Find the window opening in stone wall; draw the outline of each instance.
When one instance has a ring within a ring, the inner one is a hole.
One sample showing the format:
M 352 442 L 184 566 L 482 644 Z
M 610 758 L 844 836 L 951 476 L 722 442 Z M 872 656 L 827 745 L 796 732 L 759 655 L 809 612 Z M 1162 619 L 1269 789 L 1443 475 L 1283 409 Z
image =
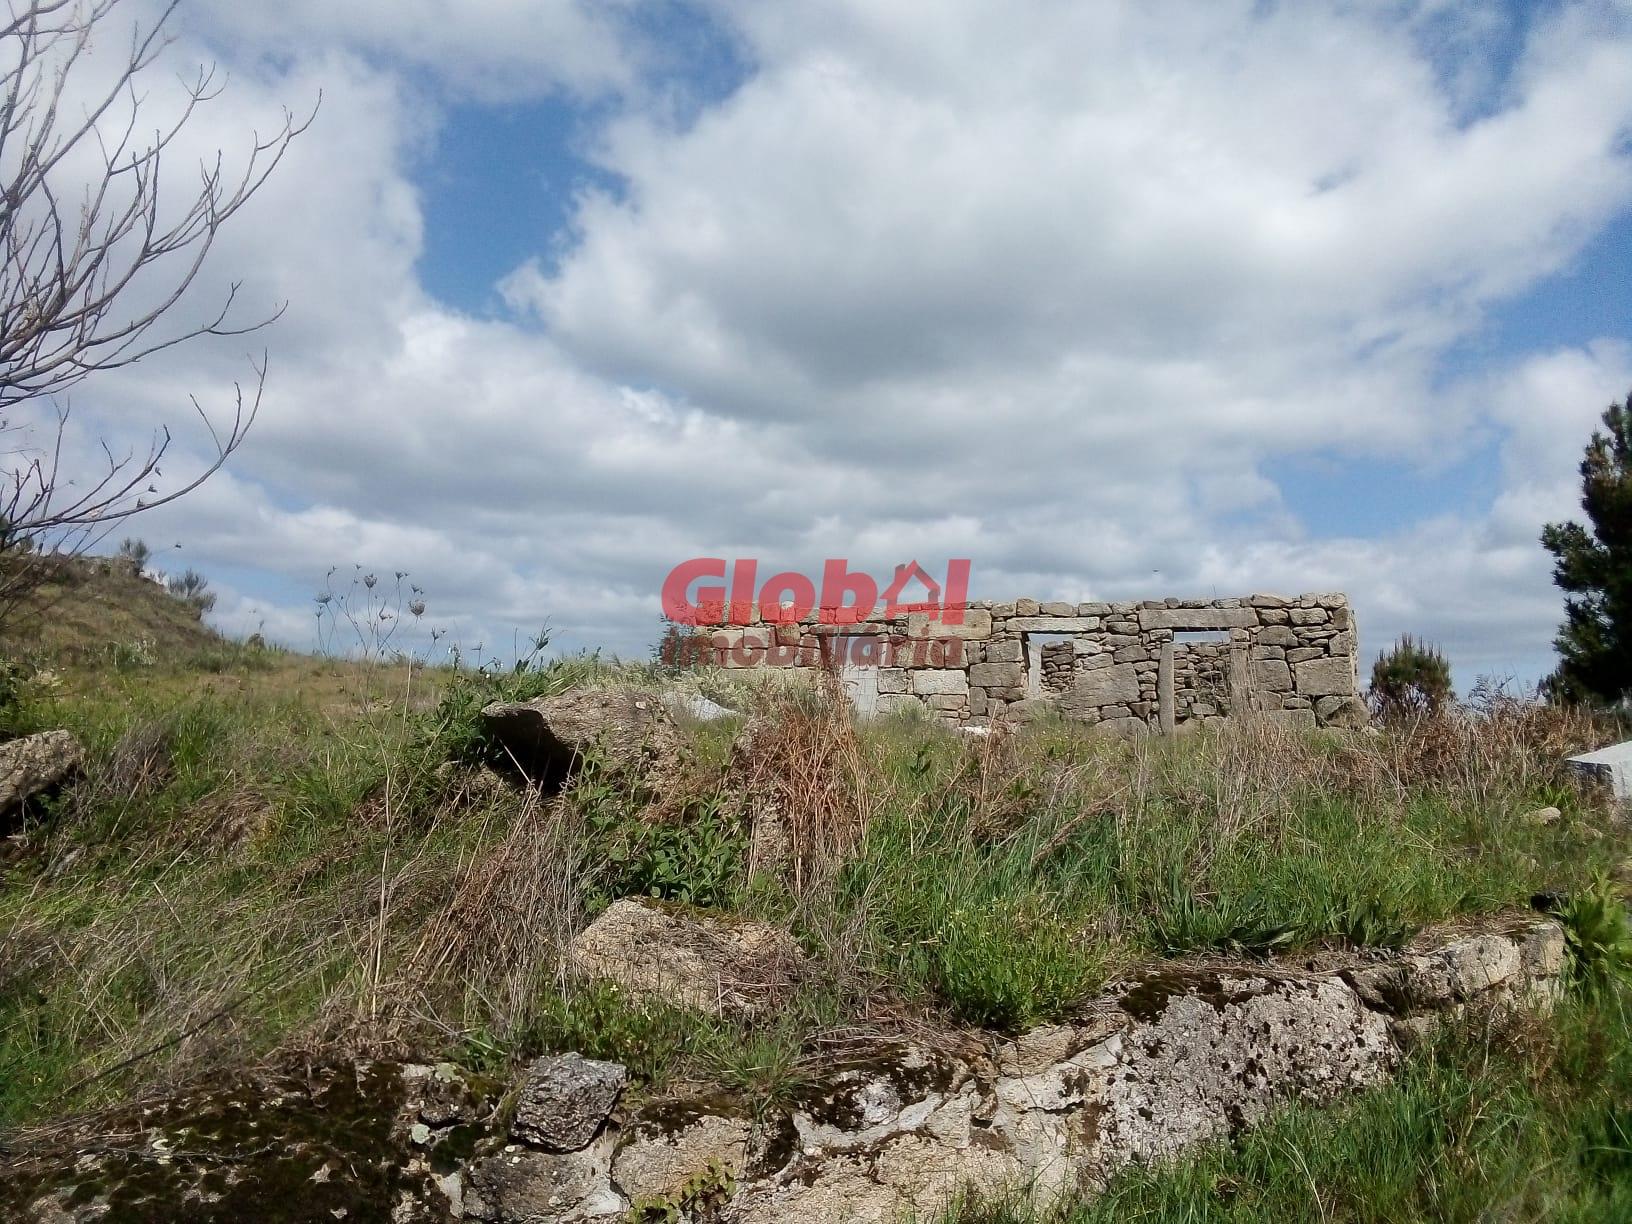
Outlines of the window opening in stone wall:
M 1172 635 L 1174 647 L 1173 664 L 1174 721 L 1178 722 L 1227 716 L 1230 711 L 1230 632 L 1220 630 L 1176 630 Z
M 1075 677 L 1076 665 L 1075 635 L 1027 632 L 1023 637 L 1026 667 L 1026 689 L 1028 697 L 1060 697 L 1070 692 Z

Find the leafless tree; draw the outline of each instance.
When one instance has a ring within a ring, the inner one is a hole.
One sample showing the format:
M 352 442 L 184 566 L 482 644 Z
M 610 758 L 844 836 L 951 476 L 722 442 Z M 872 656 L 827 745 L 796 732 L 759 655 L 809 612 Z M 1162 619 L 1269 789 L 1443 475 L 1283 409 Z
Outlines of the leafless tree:
M 182 102 L 156 127 L 143 127 L 142 114 L 153 109 L 141 83 L 171 41 L 167 28 L 179 0 L 171 0 L 148 28 L 113 19 L 124 0 L 8 0 L 0 16 L 0 453 L 0 623 L 53 567 L 52 559 L 82 551 L 120 520 L 187 495 L 212 476 L 241 444 L 258 410 L 266 372 L 265 355 L 250 361 L 252 380 L 236 387 L 230 411 L 216 418 L 192 398 L 213 450 L 203 468 L 167 484 L 160 467 L 173 439 L 165 426 L 145 446 L 125 451 L 101 439 L 98 460 L 84 469 L 68 432 L 71 392 L 87 379 L 199 337 L 244 335 L 268 324 L 282 311 L 242 321 L 235 318 L 236 282 L 203 318 L 182 319 L 177 307 L 198 275 L 221 229 L 260 188 L 313 115 L 298 119 L 287 110 L 271 136 L 252 135 L 238 169 L 229 172 L 221 153 L 195 164 L 164 164 L 198 108 L 219 97 L 220 85 L 211 66 L 184 80 Z M 111 74 L 91 59 L 91 45 L 117 39 L 122 52 Z

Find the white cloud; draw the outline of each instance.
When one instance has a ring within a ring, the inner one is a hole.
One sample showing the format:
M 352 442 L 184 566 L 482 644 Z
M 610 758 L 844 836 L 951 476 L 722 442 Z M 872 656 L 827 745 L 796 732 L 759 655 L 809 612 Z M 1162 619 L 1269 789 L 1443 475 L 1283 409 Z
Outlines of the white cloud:
M 207 34 L 272 55 L 321 52 L 339 41 L 433 73 L 459 90 L 481 98 L 512 99 L 564 88 L 589 95 L 627 87 L 634 82 L 633 67 L 620 41 L 618 21 L 626 5 L 617 0 L 464 0 L 456 6 L 426 0 L 291 0 L 272 6 L 232 0 L 203 0 L 189 16 Z
M 203 140 L 229 146 L 252 118 L 325 89 L 322 114 L 211 265 L 290 311 L 266 336 L 275 363 L 262 422 L 229 477 L 152 521 L 155 534 L 177 533 L 201 567 L 249 562 L 306 587 L 334 563 L 412 569 L 440 615 L 486 637 L 549 616 L 571 641 L 636 648 L 651 635 L 661 574 L 687 555 L 757 555 L 776 567 L 843 555 L 876 572 L 908 557 L 973 556 L 979 593 L 1084 596 L 1348 588 L 1370 645 L 1403 628 L 1446 639 L 1460 669 L 1539 671 L 1557 610 L 1535 535 L 1543 519 L 1570 511 L 1575 459 L 1598 410 L 1632 384 L 1624 344 L 1538 357 L 1443 388 L 1435 359 L 1492 305 L 1561 266 L 1632 197 L 1632 26 L 1625 7 L 1571 8 L 1537 28 L 1495 108 L 1469 109 L 1490 83 L 1446 82 L 1422 53 L 1417 26 L 1367 6 L 824 4 L 718 4 L 754 71 L 733 95 L 682 124 L 636 84 L 646 52 L 579 6 L 479 6 L 457 30 L 414 6 L 295 6 L 292 44 L 278 44 L 259 10 L 214 5 L 204 29 L 241 60 Z M 504 286 L 523 319 L 471 319 L 429 298 L 416 279 L 422 224 L 410 168 L 438 114 L 406 80 L 427 63 L 459 88 L 570 88 L 625 96 L 595 154 L 624 190 L 583 200 L 563 259 L 520 267 Z M 1431 468 L 1476 449 L 1494 430 L 1503 443 L 1489 515 L 1410 523 L 1380 539 L 1296 519 L 1264 472 L 1271 459 L 1320 453 L 1354 465 L 1380 455 Z M 115 407 L 141 421 L 242 371 L 241 343 L 196 348 L 119 380 Z

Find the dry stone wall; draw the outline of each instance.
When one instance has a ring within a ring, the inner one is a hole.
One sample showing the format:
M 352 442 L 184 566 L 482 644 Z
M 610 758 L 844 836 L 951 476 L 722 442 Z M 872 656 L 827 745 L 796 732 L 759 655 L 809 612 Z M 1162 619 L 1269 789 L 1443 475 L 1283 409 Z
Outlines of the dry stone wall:
M 1356 624 L 1348 598 L 1339 592 L 1286 597 L 1267 594 L 1225 599 L 1071 603 L 1028 600 L 970 603 L 956 624 L 921 611 L 854 624 L 823 624 L 815 614 L 793 624 L 768 619 L 696 637 L 691 658 L 738 671 L 772 667 L 831 667 L 840 673 L 860 709 L 881 713 L 916 705 L 955 725 L 982 724 L 998 718 L 1022 722 L 1048 706 L 1074 719 L 1126 733 L 1175 730 L 1228 717 L 1260 716 L 1297 727 L 1356 725 L 1366 719 L 1358 685 Z
M 1518 917 L 1483 930 L 1423 938 L 1403 954 L 1364 958 L 1310 972 L 1270 963 L 1157 969 L 1119 985 L 1071 1022 L 957 1047 L 885 1040 L 852 1046 L 795 1098 L 786 1114 L 762 1118 L 713 1097 L 608 1112 L 607 1130 L 582 1149 L 598 1172 L 555 1203 L 559 1220 L 597 1220 L 609 1200 L 734 1224 L 889 1224 L 910 1218 L 935 1219 L 958 1193 L 970 1188 L 1003 1196 L 1031 1194 L 1042 1208 L 1063 1194 L 1092 1191 L 1125 1165 L 1168 1161 L 1199 1143 L 1251 1127 L 1285 1101 L 1326 1102 L 1385 1081 L 1431 1027 L 1468 1008 L 1547 1007 L 1559 993 L 1566 962 L 1564 934 L 1553 921 Z M 538 1201 L 515 1186 L 505 1193 L 467 1192 L 461 1204 L 466 1218 L 504 1224 L 532 1219 L 510 1205 Z M 515 1142 L 478 1160 L 466 1174 L 467 1186 L 495 1185 L 486 1170 L 539 1161 L 539 1152 Z M 548 1158 L 579 1169 L 579 1152 Z
M 0 1181 L 0 1217 L 42 1224 L 80 1224 L 117 1219 L 246 1220 L 274 1199 L 289 1219 L 389 1218 L 402 1224 L 516 1224 L 653 1219 L 731 1224 L 882 1224 L 936 1219 L 962 1189 L 1035 1197 L 1040 1208 L 1068 1193 L 1091 1193 L 1123 1166 L 1165 1162 L 1199 1143 L 1252 1127 L 1285 1101 L 1326 1102 L 1387 1080 L 1405 1053 L 1448 1016 L 1547 1006 L 1560 994 L 1568 964 L 1563 930 L 1552 920 L 1520 915 L 1420 938 L 1402 953 L 1370 953 L 1312 967 L 1270 962 L 1156 967 L 1115 986 L 1066 1022 L 1015 1035 L 952 1031 L 921 1041 L 878 1038 L 827 1049 L 824 1066 L 781 1110 L 722 1096 L 634 1100 L 624 1067 L 568 1052 L 534 1060 L 508 1088 L 452 1066 L 357 1064 L 148 1108 L 119 1123 L 118 1142 L 95 1130 L 58 1136 Z M 669 999 L 669 984 L 635 975 L 619 979 L 632 994 Z

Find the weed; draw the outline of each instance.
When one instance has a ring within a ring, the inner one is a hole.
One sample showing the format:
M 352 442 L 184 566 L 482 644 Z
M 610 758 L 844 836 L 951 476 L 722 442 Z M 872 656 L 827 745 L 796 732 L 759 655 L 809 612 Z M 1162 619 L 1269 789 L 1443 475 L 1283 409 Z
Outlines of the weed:
M 635 895 L 684 903 L 701 907 L 726 907 L 740 891 L 748 841 L 742 830 L 721 819 L 713 809 L 705 808 L 683 823 L 652 826 L 591 822 L 591 831 L 604 833 L 609 839 L 606 874 L 591 898 L 609 903 L 619 897 Z
M 1632 934 L 1625 905 L 1608 876 L 1600 873 L 1570 897 L 1557 914 L 1564 927 L 1576 981 L 1585 989 L 1599 991 L 1618 983 L 1632 967 Z
M 1181 870 L 1175 869 L 1170 874 L 1166 896 L 1152 923 L 1152 941 L 1165 954 L 1182 954 L 1198 950 L 1215 949 L 1262 955 L 1298 942 L 1307 933 L 1293 922 L 1276 920 L 1263 896 L 1249 892 L 1230 893 L 1209 902 L 1193 894 Z
M 751 1107 L 759 1111 L 788 1108 L 811 1079 L 811 1068 L 805 1056 L 804 1039 L 810 1020 L 795 1008 L 763 1025 L 748 1028 L 724 1027 L 707 1031 L 698 1051 L 701 1064 L 712 1080 L 738 1095 Z
M 1061 902 L 1030 870 L 1030 842 L 1010 840 L 986 846 L 961 835 L 956 823 L 937 827 L 899 816 L 877 821 L 846 876 L 846 894 L 840 904 L 856 908 L 868 929 L 875 966 L 884 976 L 932 996 L 966 1022 L 1008 1029 L 1056 1016 L 1095 984 L 1104 968 L 1104 950 L 1084 939 Z
M 152 641 L 145 639 L 138 639 L 129 641 L 112 643 L 107 648 L 107 663 L 115 672 L 126 673 L 155 666 L 155 658 Z
M 626 1224 L 678 1224 L 682 1221 L 709 1218 L 727 1203 L 735 1190 L 736 1180 L 716 1159 L 711 1159 L 705 1167 L 685 1180 L 672 1195 L 637 1199 L 624 1217 Z
M 630 997 L 613 983 L 596 980 L 570 992 L 550 991 L 541 997 L 520 1036 L 519 1047 L 525 1053 L 576 1051 L 590 1057 L 620 1062 L 638 1083 L 657 1084 L 702 1040 L 713 1022 L 661 1003 Z

